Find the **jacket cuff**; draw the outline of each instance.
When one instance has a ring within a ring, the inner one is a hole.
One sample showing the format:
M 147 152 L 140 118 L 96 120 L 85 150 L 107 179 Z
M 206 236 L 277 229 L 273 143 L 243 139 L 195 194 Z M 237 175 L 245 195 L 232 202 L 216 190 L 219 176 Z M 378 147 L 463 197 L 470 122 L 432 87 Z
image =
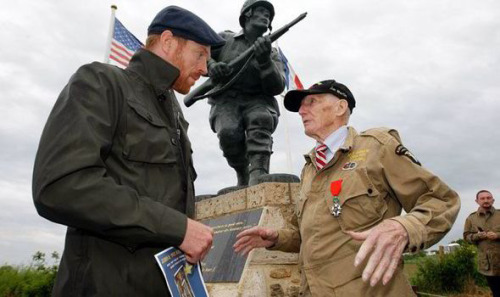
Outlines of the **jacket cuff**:
M 168 245 L 177 246 L 181 245 L 184 240 L 186 234 L 187 228 L 187 221 L 188 217 L 184 214 L 174 209 L 168 208 L 164 213 L 162 220 L 162 224 L 161 231 L 164 235 L 165 241 Z
M 415 253 L 425 249 L 425 244 L 426 240 L 425 235 L 425 226 L 414 216 L 409 214 L 404 216 L 399 216 L 391 218 L 390 219 L 398 222 L 404 227 L 407 232 L 408 236 L 408 243 L 405 248 L 404 252 L 408 252 Z
M 276 243 L 272 246 L 266 249 L 271 250 L 277 250 L 285 252 L 298 252 L 300 248 L 300 236 L 298 232 L 298 231 L 291 229 L 282 229 L 277 231 L 278 233 L 278 239 Z

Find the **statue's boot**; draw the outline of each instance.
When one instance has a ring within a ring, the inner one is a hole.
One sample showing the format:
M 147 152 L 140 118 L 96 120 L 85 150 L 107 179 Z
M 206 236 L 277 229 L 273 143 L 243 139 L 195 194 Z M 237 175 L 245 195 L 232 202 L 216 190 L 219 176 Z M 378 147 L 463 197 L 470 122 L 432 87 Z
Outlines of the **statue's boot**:
M 235 170 L 237 175 L 237 186 L 247 186 L 249 182 L 249 171 L 248 166 L 237 166 L 239 167 L 234 167 Z
M 259 153 L 257 154 L 253 154 L 249 156 L 250 167 L 249 172 L 249 185 L 252 186 L 258 184 L 258 178 L 263 175 L 269 173 L 269 168 L 270 154 Z

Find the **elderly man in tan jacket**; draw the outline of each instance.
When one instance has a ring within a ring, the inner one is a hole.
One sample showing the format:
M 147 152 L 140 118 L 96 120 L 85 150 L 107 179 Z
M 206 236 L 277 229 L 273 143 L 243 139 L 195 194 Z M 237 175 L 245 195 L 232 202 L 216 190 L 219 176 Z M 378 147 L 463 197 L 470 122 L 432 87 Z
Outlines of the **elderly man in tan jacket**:
M 301 175 L 300 195 L 296 205 L 294 226 L 279 230 L 257 227 L 241 231 L 234 246 L 235 251 L 246 254 L 254 248 L 263 247 L 289 252 L 300 252 L 299 261 L 301 272 L 301 296 L 415 296 L 403 272 L 401 257 L 403 252 L 415 252 L 430 247 L 441 239 L 450 229 L 457 216 L 460 206 L 459 196 L 436 176 L 421 166 L 418 160 L 403 146 L 396 130 L 383 128 L 371 129 L 361 133 L 347 125 L 355 103 L 355 98 L 346 86 L 333 80 L 327 80 L 315 84 L 306 90 L 296 90 L 288 92 L 285 98 L 285 108 L 301 115 L 306 134 L 317 141 L 317 147 L 305 156 L 306 162 Z

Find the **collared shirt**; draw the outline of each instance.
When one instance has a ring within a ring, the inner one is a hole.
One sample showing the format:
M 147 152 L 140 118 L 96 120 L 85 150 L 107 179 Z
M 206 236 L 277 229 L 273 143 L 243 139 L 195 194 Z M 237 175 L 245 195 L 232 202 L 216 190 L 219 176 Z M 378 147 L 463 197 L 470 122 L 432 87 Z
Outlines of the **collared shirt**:
M 339 128 L 332 133 L 327 137 L 323 143 L 328 147 L 327 151 L 326 152 L 326 163 L 327 163 L 331 160 L 338 149 L 344 144 L 346 139 L 348 135 L 348 130 L 346 125 L 344 125 Z M 322 143 L 318 142 L 317 146 L 321 144 Z

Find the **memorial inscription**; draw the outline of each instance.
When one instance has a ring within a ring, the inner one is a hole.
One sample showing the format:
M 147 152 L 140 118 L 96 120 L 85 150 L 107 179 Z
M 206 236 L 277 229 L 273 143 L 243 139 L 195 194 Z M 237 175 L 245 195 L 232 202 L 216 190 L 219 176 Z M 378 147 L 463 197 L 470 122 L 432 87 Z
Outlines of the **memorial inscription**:
M 220 282 L 239 282 L 246 262 L 246 257 L 234 253 L 233 246 L 236 236 L 241 230 L 258 225 L 262 213 L 262 209 L 258 209 L 229 215 L 212 219 L 202 220 L 201 222 L 213 228 L 214 232 L 213 244 L 211 250 L 207 255 L 202 263 L 202 271 L 205 282 L 211 283 Z

